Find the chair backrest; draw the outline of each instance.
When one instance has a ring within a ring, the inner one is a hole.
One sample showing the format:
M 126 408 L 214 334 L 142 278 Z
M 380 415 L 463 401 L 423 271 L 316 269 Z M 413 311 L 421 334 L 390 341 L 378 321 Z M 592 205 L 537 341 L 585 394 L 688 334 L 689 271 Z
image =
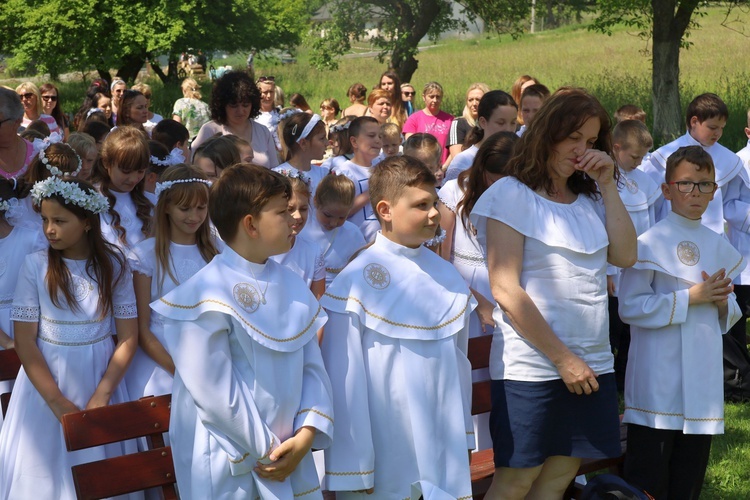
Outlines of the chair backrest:
M 150 488 L 161 487 L 165 499 L 176 499 L 174 466 L 170 447 L 165 445 L 163 433 L 168 432 L 170 411 L 171 395 L 148 397 L 139 400 L 63 415 L 62 422 L 67 449 L 73 451 L 141 437 L 147 438 L 149 450 L 74 466 L 72 472 L 77 495 L 80 500 L 98 499 L 140 491 Z
M 14 349 L 8 349 L 6 350 L 0 350 L 0 381 L 8 381 L 15 380 L 21 367 L 21 363 L 19 357 Z M 0 404 L 3 417 L 6 413 L 10 398 L 10 393 L 2 393 L 0 396 Z
M 492 335 L 483 335 L 481 336 L 469 339 L 468 353 L 468 357 L 473 370 L 485 368 L 488 368 L 490 363 L 490 351 L 492 340 Z M 472 384 L 472 415 L 477 415 L 491 411 L 491 381 L 479 381 Z

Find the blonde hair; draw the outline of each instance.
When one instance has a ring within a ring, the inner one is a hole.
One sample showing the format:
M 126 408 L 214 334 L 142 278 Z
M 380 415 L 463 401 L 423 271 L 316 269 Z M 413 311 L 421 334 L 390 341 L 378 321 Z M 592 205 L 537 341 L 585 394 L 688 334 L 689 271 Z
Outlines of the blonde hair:
M 442 97 L 444 93 L 442 85 L 437 82 L 433 81 L 432 81 L 430 82 L 429 82 L 424 85 L 422 95 L 425 96 L 431 91 L 438 91 Z
M 468 100 L 469 95 L 472 91 L 477 90 L 481 90 L 483 94 L 487 94 L 490 90 L 489 86 L 483 83 L 472 83 L 469 87 L 466 93 L 466 100 Z M 462 117 L 466 120 L 468 124 L 472 127 L 476 126 L 476 122 L 475 118 L 471 114 L 467 104 L 465 105 L 462 112 Z
M 36 103 L 37 101 L 36 110 L 41 116 L 43 110 L 43 106 L 40 92 L 38 88 L 34 83 L 30 82 L 24 82 L 16 87 L 16 93 L 22 92 L 24 93 L 29 92 L 33 93 L 36 97 Z
M 193 78 L 187 78 L 182 81 L 181 88 L 184 97 L 189 98 L 201 100 L 202 96 L 198 83 Z
M 386 123 L 381 126 L 381 134 L 383 138 L 394 139 L 399 141 L 400 144 L 401 140 L 401 131 L 398 125 L 394 123 Z
M 155 231 L 156 277 L 159 281 L 160 289 L 167 273 L 174 282 L 179 284 L 178 280 L 172 271 L 170 248 L 170 236 L 171 222 L 168 213 L 170 205 L 181 207 L 190 207 L 201 204 L 208 205 L 209 201 L 209 186 L 201 182 L 184 182 L 175 184 L 161 193 L 157 202 L 154 215 Z M 206 263 L 210 262 L 218 253 L 210 228 L 210 220 L 207 215 L 203 222 L 196 232 L 196 244 L 201 255 Z M 161 174 L 160 182 L 193 179 L 207 180 L 207 176 L 199 168 L 182 164 L 178 164 L 170 167 Z
M 98 152 L 96 142 L 92 136 L 82 132 L 74 132 L 69 135 L 67 142 L 76 152 L 82 159 L 90 153 L 93 152 Z
M 137 84 L 132 86 L 130 90 L 135 90 L 140 92 L 148 99 L 150 99 L 152 95 L 152 90 L 150 85 L 145 83 L 139 83 Z

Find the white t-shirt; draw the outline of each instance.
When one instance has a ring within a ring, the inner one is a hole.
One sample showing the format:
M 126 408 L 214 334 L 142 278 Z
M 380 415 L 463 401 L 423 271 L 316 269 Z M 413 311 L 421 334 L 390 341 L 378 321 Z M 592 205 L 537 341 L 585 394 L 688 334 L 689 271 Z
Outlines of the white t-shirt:
M 369 179 L 372 173 L 372 167 L 364 167 L 356 164 L 349 160 L 339 166 L 335 167 L 334 172 L 345 176 L 354 182 L 355 186 L 355 197 L 368 191 Z M 380 229 L 380 225 L 370 203 L 368 203 L 355 213 L 350 216 L 348 220 L 358 226 L 362 232 L 367 242 L 372 241 L 375 237 L 376 232 Z

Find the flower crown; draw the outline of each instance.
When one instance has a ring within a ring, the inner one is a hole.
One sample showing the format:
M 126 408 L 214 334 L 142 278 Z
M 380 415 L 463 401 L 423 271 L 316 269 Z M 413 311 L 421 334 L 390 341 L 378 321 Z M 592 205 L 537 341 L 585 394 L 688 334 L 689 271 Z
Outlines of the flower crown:
M 100 214 L 109 210 L 109 203 L 106 197 L 97 191 L 87 191 L 72 182 L 67 181 L 57 177 L 51 177 L 43 181 L 36 182 L 31 190 L 32 201 L 35 205 L 40 206 L 43 200 L 55 195 L 59 195 L 65 200 L 66 204 L 74 204 L 94 214 Z
M 330 133 L 338 133 L 343 131 L 348 130 L 351 123 L 351 121 L 347 121 L 345 124 L 337 125 L 333 126 L 329 129 Z
M 209 187 L 213 184 L 209 181 L 204 179 L 193 178 L 188 179 L 180 179 L 172 181 L 157 182 L 154 193 L 157 198 L 165 191 L 172 187 L 176 184 L 188 183 L 192 183 L 197 182 L 202 183 Z
M 186 162 L 185 161 L 185 157 L 181 149 L 175 147 L 164 159 L 160 159 L 152 154 L 150 157 L 150 163 L 160 166 L 166 166 L 166 167 Z
M 295 108 L 290 108 L 285 111 L 279 115 L 279 122 L 283 121 L 287 119 L 296 114 L 302 113 L 303 112 L 299 109 Z
M 300 180 L 309 186 L 311 185 L 311 180 L 305 175 L 300 171 L 296 169 L 281 169 L 276 171 L 288 178 L 295 178 Z
M 56 166 L 51 164 L 45 154 L 45 150 L 52 144 L 58 143 L 62 141 L 62 136 L 57 132 L 53 132 L 50 136 L 42 140 L 40 139 L 36 139 L 32 142 L 32 146 L 38 154 L 38 158 L 48 171 L 54 176 L 61 177 L 65 176 L 74 177 L 82 170 L 82 161 L 80 157 L 73 148 L 66 144 L 65 145 L 73 151 L 78 161 L 78 167 L 72 172 L 63 172 Z

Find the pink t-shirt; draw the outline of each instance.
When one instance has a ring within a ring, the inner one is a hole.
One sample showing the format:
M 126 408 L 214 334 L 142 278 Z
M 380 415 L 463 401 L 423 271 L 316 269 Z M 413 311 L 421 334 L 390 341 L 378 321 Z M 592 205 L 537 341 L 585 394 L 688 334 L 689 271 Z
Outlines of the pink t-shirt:
M 55 119 L 51 116 L 46 114 L 41 114 L 38 119 L 42 121 L 47 124 L 50 130 L 50 133 L 55 132 L 62 133 L 58 124 Z M 21 126 L 25 128 L 33 121 L 24 116 L 22 121 Z
M 25 174 L 29 166 L 35 155 L 35 151 L 33 145 L 27 140 L 23 139 L 26 149 L 26 153 L 25 157 L 24 164 L 20 169 L 15 172 L 9 173 L 1 169 L 0 170 L 0 175 L 7 179 L 19 178 Z
M 411 114 L 405 123 L 402 130 L 403 134 L 422 133 L 428 133 L 434 136 L 442 146 L 441 164 L 445 162 L 448 154 L 447 145 L 447 141 L 451 126 L 454 116 L 440 110 L 436 116 L 427 115 L 423 110 Z

